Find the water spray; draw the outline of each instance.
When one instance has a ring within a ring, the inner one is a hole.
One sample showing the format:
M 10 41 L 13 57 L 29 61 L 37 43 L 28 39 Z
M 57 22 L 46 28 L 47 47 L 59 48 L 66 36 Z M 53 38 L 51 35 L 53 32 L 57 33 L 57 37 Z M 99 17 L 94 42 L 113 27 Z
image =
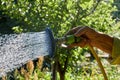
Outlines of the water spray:
M 45 31 L 39 32 L 33 32 L 18 34 L 13 34 L 7 35 L 7 34 L 0 36 L 0 77 L 8 73 L 9 72 L 13 71 L 15 69 L 20 67 L 25 64 L 30 60 L 34 60 L 38 58 L 40 57 L 38 56 L 43 56 L 50 55 L 48 56 L 53 57 L 55 54 L 55 49 L 56 45 L 61 44 L 66 44 L 68 45 L 73 43 L 77 43 L 83 40 L 82 39 L 80 36 L 79 38 L 74 36 L 75 35 L 69 35 L 59 38 L 54 38 L 54 37 L 51 30 L 49 29 L 51 28 L 47 28 Z M 102 65 L 99 58 L 91 45 L 88 45 L 91 51 L 96 59 L 101 70 L 104 76 L 104 79 L 107 80 L 108 80 L 106 74 Z

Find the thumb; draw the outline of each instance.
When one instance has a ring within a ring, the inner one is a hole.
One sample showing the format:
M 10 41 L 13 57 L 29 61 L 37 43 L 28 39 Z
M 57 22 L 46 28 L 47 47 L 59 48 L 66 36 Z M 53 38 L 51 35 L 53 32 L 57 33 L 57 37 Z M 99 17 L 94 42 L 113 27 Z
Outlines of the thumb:
M 68 45 L 67 49 L 68 48 L 72 48 L 76 46 L 79 47 L 83 48 L 84 47 L 88 44 L 88 40 L 84 38 L 85 39 L 83 39 L 79 42 Z

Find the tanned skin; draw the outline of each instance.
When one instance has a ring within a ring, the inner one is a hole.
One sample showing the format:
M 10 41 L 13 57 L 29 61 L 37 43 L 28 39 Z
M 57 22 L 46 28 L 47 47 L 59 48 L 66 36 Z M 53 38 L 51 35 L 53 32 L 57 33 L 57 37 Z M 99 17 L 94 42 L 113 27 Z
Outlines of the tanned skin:
M 110 55 L 111 55 L 112 51 L 113 42 L 113 38 L 105 34 L 103 34 L 99 32 L 98 32 L 93 29 L 89 27 L 85 26 L 86 27 L 76 27 L 72 29 L 67 33 L 65 34 L 68 35 L 72 34 L 75 35 L 77 37 L 81 37 L 82 39 L 83 40 L 77 43 L 74 43 L 68 46 L 68 47 L 72 48 L 71 47 L 77 46 L 84 47 L 88 45 L 89 44 L 93 46 L 94 47 L 98 48 L 107 53 Z

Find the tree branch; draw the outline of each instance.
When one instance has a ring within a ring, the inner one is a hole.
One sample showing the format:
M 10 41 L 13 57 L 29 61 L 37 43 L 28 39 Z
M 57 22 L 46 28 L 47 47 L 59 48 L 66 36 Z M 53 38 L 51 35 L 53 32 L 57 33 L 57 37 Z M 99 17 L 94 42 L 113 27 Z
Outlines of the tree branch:
M 94 5 L 93 6 L 91 10 L 88 14 L 82 16 L 80 19 L 84 18 L 90 15 L 95 12 L 95 11 L 101 0 L 97 0 L 97 3 Z
M 69 50 L 67 50 L 67 54 L 68 54 L 65 62 L 63 72 L 66 72 L 67 67 L 70 56 L 70 54 Z

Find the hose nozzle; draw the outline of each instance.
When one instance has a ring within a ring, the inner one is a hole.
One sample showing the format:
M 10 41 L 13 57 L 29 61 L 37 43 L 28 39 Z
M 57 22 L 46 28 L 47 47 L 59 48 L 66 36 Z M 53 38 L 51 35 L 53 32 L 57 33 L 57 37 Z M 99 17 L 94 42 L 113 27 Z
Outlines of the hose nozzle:
M 59 38 L 56 39 L 57 44 L 64 44 L 69 45 L 73 43 L 77 43 L 81 41 L 81 38 L 80 37 L 76 37 L 73 35 L 69 35 Z

